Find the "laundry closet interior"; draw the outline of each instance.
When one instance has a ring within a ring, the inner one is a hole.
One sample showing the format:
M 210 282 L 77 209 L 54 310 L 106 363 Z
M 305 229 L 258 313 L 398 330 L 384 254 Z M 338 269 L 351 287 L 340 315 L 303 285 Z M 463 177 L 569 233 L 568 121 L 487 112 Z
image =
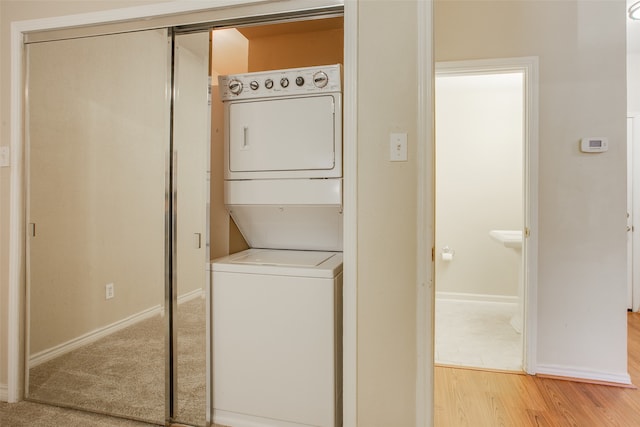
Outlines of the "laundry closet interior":
M 131 30 L 113 26 L 33 33 L 25 38 L 27 282 L 25 396 L 29 400 L 157 424 L 178 422 L 193 426 L 224 425 L 341 425 L 342 120 L 341 103 L 344 44 L 342 8 L 328 8 L 295 13 Z M 279 148 L 260 148 L 260 135 L 281 129 L 284 136 L 269 135 Z M 305 146 L 304 131 L 322 147 Z M 253 118 L 233 120 L 233 110 Z M 274 338 L 264 335 L 277 328 Z

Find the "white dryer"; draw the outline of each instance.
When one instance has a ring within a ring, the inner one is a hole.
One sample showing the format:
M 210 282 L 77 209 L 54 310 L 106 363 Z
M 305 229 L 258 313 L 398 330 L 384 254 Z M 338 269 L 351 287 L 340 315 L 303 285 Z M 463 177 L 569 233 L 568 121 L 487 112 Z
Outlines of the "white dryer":
M 265 248 L 342 251 L 342 128 L 341 65 L 332 65 L 225 76 L 219 76 L 220 93 L 224 104 L 225 126 L 225 205 L 251 248 Z
M 224 76 L 219 77 L 220 92 L 225 105 L 225 205 L 252 249 L 214 261 L 212 265 L 213 421 L 218 424 L 240 427 L 290 427 L 299 426 L 338 427 L 342 425 L 342 326 L 342 139 L 341 66 L 333 65 Z

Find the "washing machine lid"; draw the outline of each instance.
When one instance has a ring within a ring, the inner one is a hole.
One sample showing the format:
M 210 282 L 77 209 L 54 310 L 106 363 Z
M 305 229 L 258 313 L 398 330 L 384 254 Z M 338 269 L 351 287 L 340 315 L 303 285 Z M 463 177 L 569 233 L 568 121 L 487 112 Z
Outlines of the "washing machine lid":
M 333 278 L 342 271 L 342 252 L 283 250 L 263 249 L 250 249 L 221 258 L 212 262 L 212 271 L 229 272 L 308 277 L 320 277 Z
M 232 263 L 239 264 L 247 264 L 270 265 L 296 267 L 314 267 L 318 266 L 336 254 L 328 252 L 304 251 L 274 250 L 264 250 L 245 253 L 231 260 Z

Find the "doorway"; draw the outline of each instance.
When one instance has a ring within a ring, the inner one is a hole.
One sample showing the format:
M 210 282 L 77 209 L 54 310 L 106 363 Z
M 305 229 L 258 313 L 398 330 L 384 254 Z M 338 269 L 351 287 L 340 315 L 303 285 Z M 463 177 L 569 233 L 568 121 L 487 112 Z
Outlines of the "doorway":
M 636 224 L 640 224 L 640 185 L 638 178 L 640 167 L 640 149 L 638 149 L 640 142 L 640 113 L 628 113 L 627 116 L 627 310 L 635 312 L 640 311 L 640 266 L 640 257 L 636 255 L 640 250 L 640 233 L 637 233 L 635 229 Z
M 520 372 L 528 367 L 524 350 L 528 337 L 526 317 L 527 298 L 529 247 L 531 216 L 531 132 L 530 123 L 532 98 L 529 91 L 532 76 L 526 59 L 507 59 L 436 64 L 436 172 L 435 249 L 434 253 L 436 293 L 435 306 L 435 364 Z

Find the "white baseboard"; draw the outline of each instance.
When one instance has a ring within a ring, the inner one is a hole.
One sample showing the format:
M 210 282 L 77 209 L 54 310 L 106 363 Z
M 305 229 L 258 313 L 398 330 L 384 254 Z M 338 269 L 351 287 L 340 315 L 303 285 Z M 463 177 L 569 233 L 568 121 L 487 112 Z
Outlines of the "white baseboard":
M 472 302 L 484 302 L 505 303 L 509 303 L 514 304 L 518 302 L 518 298 L 515 296 L 493 295 L 487 294 L 461 293 L 455 292 L 450 292 L 436 291 L 436 300 L 454 300 Z
M 631 379 L 628 373 L 614 373 L 593 371 L 558 365 L 550 365 L 538 364 L 536 367 L 536 375 L 545 375 L 565 378 L 569 380 L 574 379 L 596 382 L 613 383 L 615 384 L 628 385 L 632 384 Z
M 164 315 L 164 306 L 157 305 L 106 326 L 99 328 L 80 336 L 66 342 L 44 350 L 33 355 L 29 359 L 29 366 L 32 368 L 67 353 L 105 337 L 118 331 L 159 314 Z M 178 305 L 199 297 L 204 297 L 205 294 L 203 289 L 197 289 L 178 297 Z
M 204 289 L 200 288 L 199 288 L 182 295 L 178 296 L 178 304 L 181 304 L 190 301 L 199 297 L 203 298 L 205 297 L 205 293 Z
M 0 402 L 8 402 L 8 388 L 7 384 L 0 384 Z
M 161 313 L 162 307 L 157 305 L 106 326 L 99 328 L 63 343 L 37 353 L 30 356 L 29 361 L 29 367 L 32 368 L 67 353 L 98 340 L 134 324 L 152 317 Z
M 263 427 L 267 426 L 272 427 L 296 427 L 302 425 L 302 424 L 271 418 L 266 418 L 258 416 L 254 416 L 235 412 L 218 410 L 214 410 L 214 414 L 213 417 L 215 425 L 221 425 L 239 427 Z M 305 426 L 312 424 L 304 424 Z

